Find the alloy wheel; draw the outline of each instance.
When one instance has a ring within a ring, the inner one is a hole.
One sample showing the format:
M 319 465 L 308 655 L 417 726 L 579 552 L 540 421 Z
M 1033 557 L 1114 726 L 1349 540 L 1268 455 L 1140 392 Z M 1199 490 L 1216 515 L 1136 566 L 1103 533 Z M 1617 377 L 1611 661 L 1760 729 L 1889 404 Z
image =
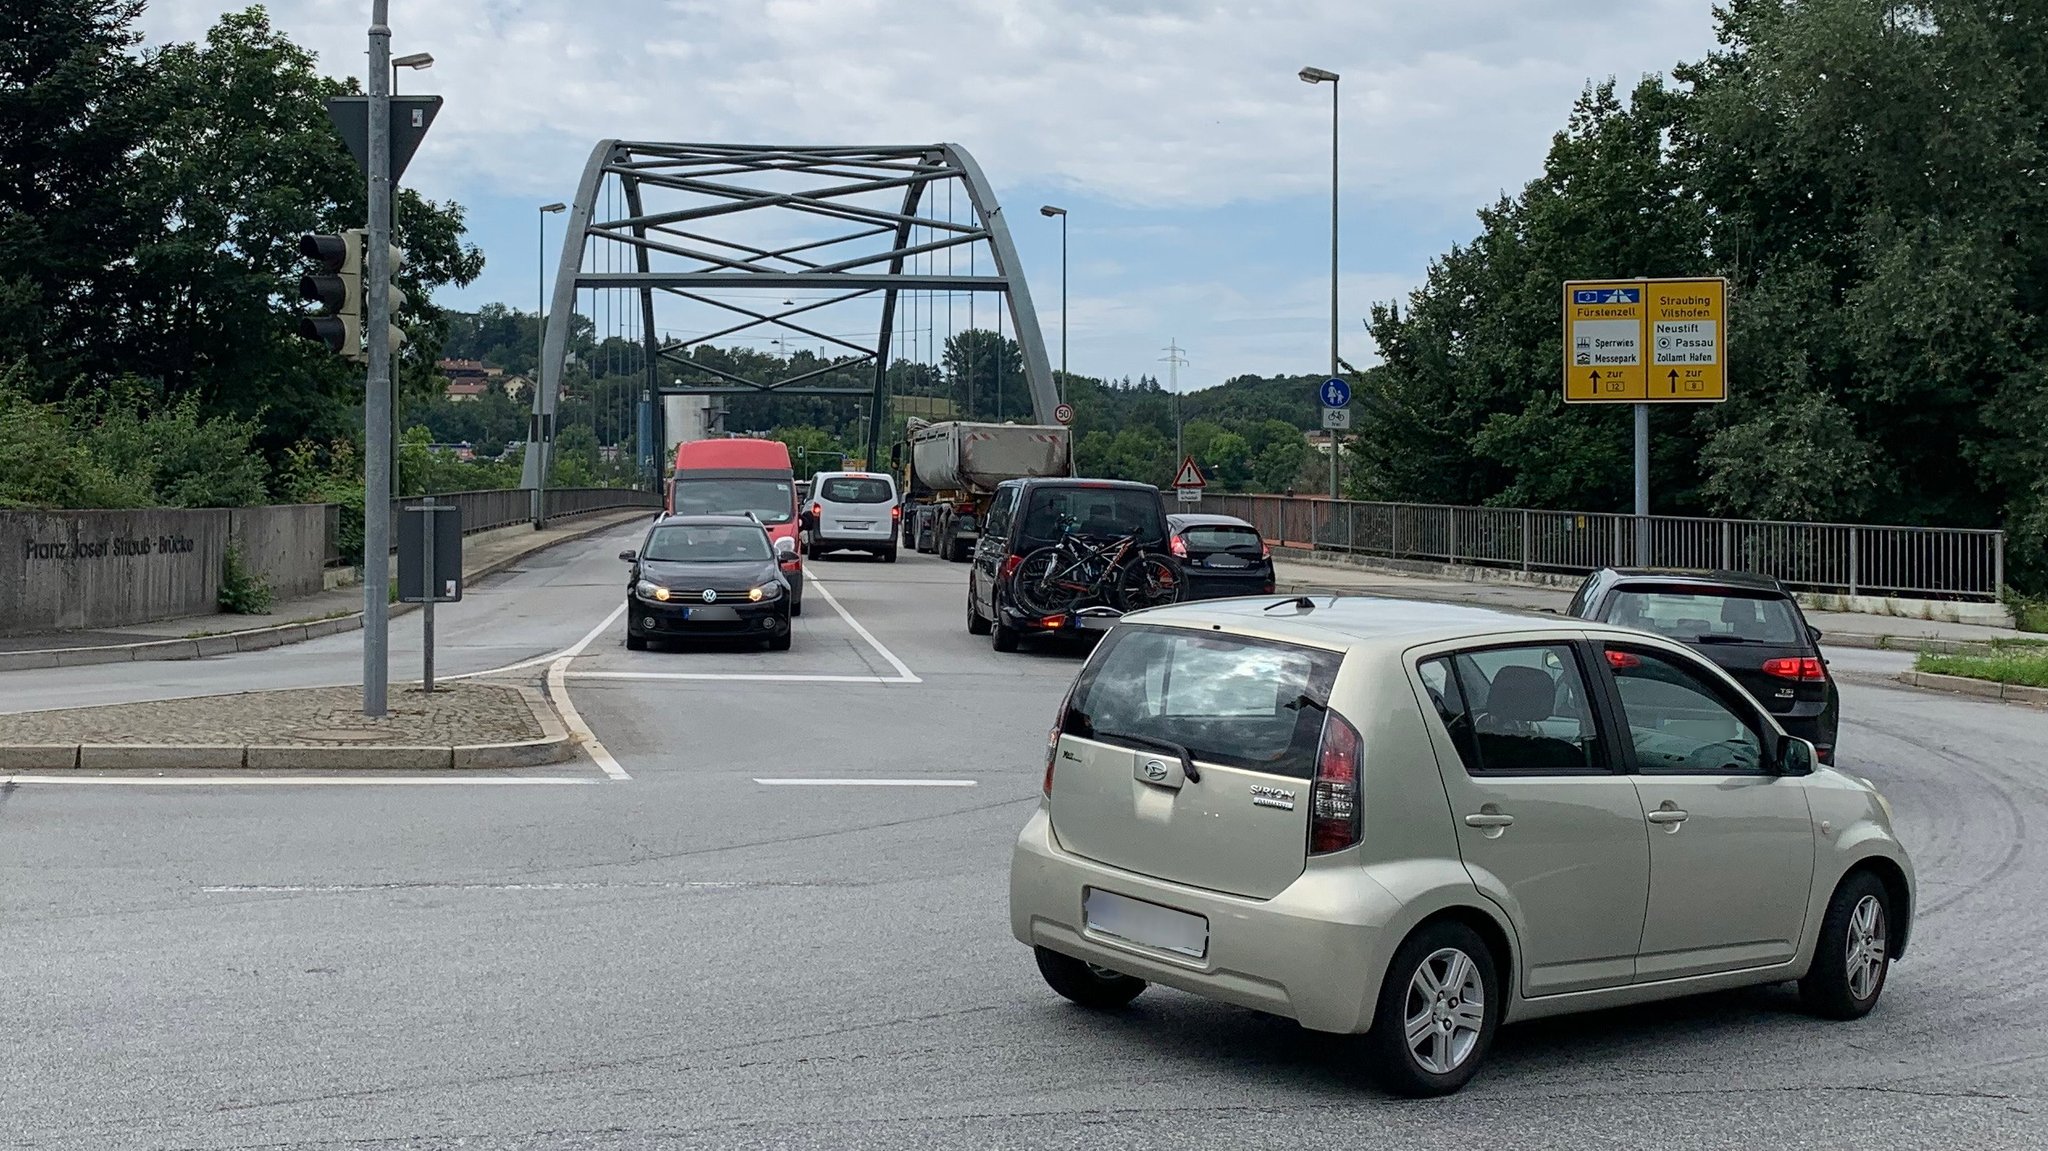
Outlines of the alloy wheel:
M 1403 1025 L 1408 1049 L 1419 1066 L 1434 1075 L 1445 1075 L 1462 1065 L 1477 1047 L 1485 1017 L 1484 986 L 1478 966 L 1465 952 L 1456 948 L 1442 948 L 1432 953 L 1417 967 L 1408 987 Z

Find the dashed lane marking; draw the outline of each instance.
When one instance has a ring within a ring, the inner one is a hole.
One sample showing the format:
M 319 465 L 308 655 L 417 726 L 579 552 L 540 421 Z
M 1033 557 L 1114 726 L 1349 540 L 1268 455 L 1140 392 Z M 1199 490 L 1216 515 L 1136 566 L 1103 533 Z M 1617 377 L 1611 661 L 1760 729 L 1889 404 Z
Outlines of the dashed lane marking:
M 896 787 L 975 787 L 979 781 L 951 779 L 887 779 L 865 778 L 755 778 L 753 782 L 765 786 L 799 786 Z

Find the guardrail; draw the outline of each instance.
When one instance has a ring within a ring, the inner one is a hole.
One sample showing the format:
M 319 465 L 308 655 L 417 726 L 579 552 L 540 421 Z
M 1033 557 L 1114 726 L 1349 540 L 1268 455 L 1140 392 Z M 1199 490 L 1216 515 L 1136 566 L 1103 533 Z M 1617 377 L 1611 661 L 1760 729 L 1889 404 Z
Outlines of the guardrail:
M 435 494 L 431 497 L 438 502 L 460 506 L 465 535 L 511 526 L 530 523 L 532 519 L 532 492 L 528 489 L 496 489 Z M 657 509 L 664 503 L 660 494 L 637 489 L 615 488 L 566 488 L 545 490 L 546 516 L 551 519 L 608 510 L 638 508 Z M 394 524 L 405 505 L 421 503 L 426 497 L 408 497 L 392 503 Z
M 1623 566 L 1734 570 L 1770 575 L 1794 590 L 1839 594 L 1998 601 L 2004 578 L 2004 533 L 1996 530 L 1762 521 L 1436 505 L 1386 503 L 1265 495 L 1211 495 L 1202 500 L 1202 511 L 1244 518 L 1280 546 L 1570 575 Z

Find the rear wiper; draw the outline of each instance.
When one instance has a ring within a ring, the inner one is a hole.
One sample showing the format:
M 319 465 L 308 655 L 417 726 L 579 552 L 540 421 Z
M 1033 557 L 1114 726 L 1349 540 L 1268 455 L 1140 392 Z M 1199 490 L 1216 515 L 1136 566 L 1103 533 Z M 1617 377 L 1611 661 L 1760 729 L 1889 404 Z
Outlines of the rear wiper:
M 1190 782 L 1200 782 L 1200 774 L 1195 765 L 1189 749 L 1181 744 L 1170 741 L 1120 733 L 1108 734 L 1107 738 L 1141 745 L 1174 754 L 1178 757 L 1185 778 Z
M 1300 710 L 1306 707 L 1311 707 L 1326 714 L 1329 710 L 1329 706 L 1326 701 L 1316 698 L 1305 693 L 1301 693 L 1293 700 L 1281 705 L 1290 710 Z
M 1725 635 L 1700 635 L 1693 637 L 1692 642 L 1703 644 L 1739 644 L 1758 643 L 1764 641 L 1754 641 L 1741 636 Z

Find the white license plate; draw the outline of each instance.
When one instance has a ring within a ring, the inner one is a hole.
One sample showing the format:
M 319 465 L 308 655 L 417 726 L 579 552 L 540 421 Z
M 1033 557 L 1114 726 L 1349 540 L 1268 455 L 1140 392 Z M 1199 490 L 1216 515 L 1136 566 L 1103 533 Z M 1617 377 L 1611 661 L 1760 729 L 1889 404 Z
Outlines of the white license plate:
M 837 522 L 835 526 L 848 530 L 870 530 L 874 525 L 874 521 L 858 521 L 844 520 Z
M 1090 887 L 1084 891 L 1084 915 L 1089 929 L 1146 946 L 1199 958 L 1206 956 L 1208 925 L 1205 917 L 1126 897 Z
M 1250 566 L 1250 561 L 1239 557 L 1219 555 L 1209 557 L 1206 561 L 1206 566 L 1213 568 L 1244 568 Z
M 1076 625 L 1079 629 L 1105 631 L 1111 629 L 1117 621 L 1117 617 L 1083 615 L 1076 617 Z

